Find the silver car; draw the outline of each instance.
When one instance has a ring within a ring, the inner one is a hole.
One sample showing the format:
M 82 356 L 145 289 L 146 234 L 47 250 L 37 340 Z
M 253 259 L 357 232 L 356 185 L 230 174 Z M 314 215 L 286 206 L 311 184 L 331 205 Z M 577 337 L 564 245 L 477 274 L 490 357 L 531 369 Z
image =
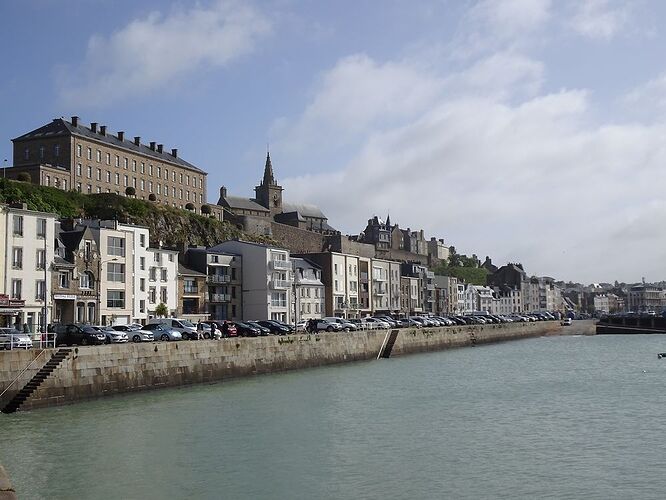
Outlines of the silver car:
M 178 341 L 182 340 L 182 336 L 180 332 L 174 329 L 163 324 L 154 323 L 143 326 L 144 330 L 152 332 L 155 340 L 168 341 Z
M 135 343 L 144 342 L 152 342 L 154 338 L 153 332 L 145 330 L 140 326 L 137 328 L 135 324 L 130 325 L 114 325 L 113 328 L 115 330 L 121 331 L 126 333 L 128 339 Z
M 19 348 L 24 349 L 28 349 L 33 347 L 32 341 L 28 334 L 22 333 L 15 329 L 11 328 L 0 328 L 0 348 L 7 350 L 15 349 Z
M 106 344 L 117 343 L 128 343 L 128 337 L 126 333 L 115 329 L 109 326 L 92 326 L 97 330 L 105 335 L 106 339 L 105 342 Z

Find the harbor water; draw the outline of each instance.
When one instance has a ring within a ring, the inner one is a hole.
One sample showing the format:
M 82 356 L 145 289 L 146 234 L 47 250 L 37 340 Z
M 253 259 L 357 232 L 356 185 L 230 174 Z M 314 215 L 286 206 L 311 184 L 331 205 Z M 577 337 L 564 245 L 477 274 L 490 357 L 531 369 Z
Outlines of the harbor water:
M 234 380 L 221 383 L 125 395 L 67 406 L 1 416 L 0 461 L 9 473 L 20 498 L 100 499 L 235 498 L 267 499 L 421 499 L 539 498 L 658 499 L 666 497 L 666 360 L 657 360 L 657 353 L 666 351 L 666 336 L 655 335 L 547 337 Z

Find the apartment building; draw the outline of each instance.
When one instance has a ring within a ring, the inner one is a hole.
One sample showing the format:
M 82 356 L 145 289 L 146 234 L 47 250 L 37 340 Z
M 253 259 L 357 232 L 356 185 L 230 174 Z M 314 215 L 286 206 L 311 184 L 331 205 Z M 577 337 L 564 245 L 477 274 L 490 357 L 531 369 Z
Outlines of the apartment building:
M 310 319 L 318 319 L 324 317 L 325 307 L 325 288 L 322 279 L 322 271 L 321 267 L 309 259 L 296 257 L 292 256 L 291 260 L 293 264 L 295 312 L 294 322 Z
M 401 305 L 400 312 L 404 315 L 417 315 L 423 313 L 422 290 L 422 287 L 420 278 L 407 276 L 401 276 L 401 292 L 400 297 Z
M 293 318 L 292 281 L 292 267 L 289 250 L 263 244 L 239 241 L 226 241 L 207 250 L 223 252 L 232 255 L 242 257 L 241 289 L 242 319 L 272 319 L 291 323 Z
M 401 272 L 402 276 L 414 277 L 420 279 L 421 289 L 421 296 L 420 300 L 423 305 L 423 311 L 428 314 L 434 314 L 436 309 L 435 274 L 425 266 L 421 264 L 413 262 L 401 263 Z
M 5 177 L 15 179 L 21 171 L 28 173 L 35 184 L 57 187 L 66 190 L 74 189 L 83 193 L 108 193 L 125 194 L 127 187 L 134 188 L 137 198 L 182 208 L 188 208 L 197 212 L 206 201 L 206 172 L 179 157 L 177 149 L 165 150 L 162 144 L 151 142 L 146 146 L 137 135 L 133 140 L 126 139 L 123 130 L 113 134 L 103 125 L 93 122 L 88 126 L 83 125 L 77 116 L 73 116 L 70 121 L 60 118 L 12 140 L 13 144 L 13 167 L 5 169 Z
M 189 268 L 180 263 L 178 264 L 178 295 L 179 301 L 175 316 L 188 319 L 194 323 L 200 320 L 206 320 L 210 318 L 207 308 L 207 301 L 208 291 L 206 274 Z
M 458 313 L 458 302 L 457 298 L 458 280 L 456 277 L 448 276 L 433 276 L 433 282 L 435 290 L 435 314 L 444 315 Z
M 147 248 L 148 273 L 147 292 L 141 291 L 142 282 L 139 280 L 137 293 L 135 292 L 135 313 L 141 316 L 135 316 L 135 321 L 143 322 L 149 318 L 157 317 L 156 308 L 163 303 L 167 309 L 167 315 L 171 316 L 175 315 L 178 305 L 178 251 L 164 248 Z M 141 311 L 142 300 L 146 300 L 145 312 Z M 136 291 L 137 282 L 135 277 L 134 287 Z M 137 302 L 140 308 L 136 309 Z
M 3 267 L 0 289 L 2 308 L 0 321 L 6 325 L 11 325 L 34 332 L 45 330 L 52 314 L 52 302 L 48 300 L 50 296 L 51 270 L 49 264 L 54 258 L 55 214 L 27 210 L 26 206 L 14 207 L 2 205 L 0 211 L 2 242 L 0 244 L 2 260 L 0 267 Z

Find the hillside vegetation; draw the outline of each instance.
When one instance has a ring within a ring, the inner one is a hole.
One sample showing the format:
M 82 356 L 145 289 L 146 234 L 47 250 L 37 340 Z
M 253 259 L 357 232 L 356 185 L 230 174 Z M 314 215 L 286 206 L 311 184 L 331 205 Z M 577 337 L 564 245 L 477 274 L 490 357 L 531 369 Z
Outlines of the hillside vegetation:
M 233 239 L 241 239 L 247 241 L 273 243 L 270 238 L 250 235 L 225 222 L 177 208 L 109 193 L 95 194 L 85 194 L 5 179 L 0 179 L 0 203 L 27 203 L 27 209 L 57 214 L 61 218 L 86 218 L 112 220 L 145 226 L 149 228 L 151 236 L 151 243 L 155 244 L 161 241 L 164 246 L 176 246 L 184 244 L 211 246 L 223 241 Z

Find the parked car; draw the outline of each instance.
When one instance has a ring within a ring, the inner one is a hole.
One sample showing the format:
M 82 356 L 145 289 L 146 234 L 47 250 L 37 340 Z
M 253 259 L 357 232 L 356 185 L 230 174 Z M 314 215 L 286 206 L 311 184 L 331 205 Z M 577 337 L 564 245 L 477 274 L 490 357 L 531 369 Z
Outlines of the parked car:
M 128 337 L 126 333 L 122 331 L 119 331 L 110 326 L 93 325 L 93 327 L 100 332 L 105 335 L 105 344 L 116 343 L 128 343 Z
M 88 325 L 70 324 L 60 324 L 55 326 L 56 340 L 56 345 L 60 345 L 64 344 L 69 346 L 74 345 L 96 345 L 103 344 L 106 340 L 106 335 L 93 327 Z
M 407 318 L 404 318 L 400 320 L 400 325 L 401 327 L 410 328 L 420 328 L 424 325 L 421 323 L 410 317 Z
M 269 329 L 272 334 L 277 335 L 286 335 L 291 333 L 290 328 L 272 320 L 260 320 L 262 321 L 257 321 L 257 323 Z
M 296 323 L 296 331 L 305 331 L 307 323 L 307 320 L 302 320 Z
M 562 319 L 561 324 L 563 326 L 570 326 L 572 325 L 572 321 L 571 318 L 567 318 L 563 320 Z
M 256 321 L 252 321 L 248 320 L 243 322 L 245 323 L 252 326 L 256 328 L 260 331 L 260 335 L 265 336 L 265 335 L 269 335 L 272 333 L 271 329 L 267 327 L 262 325 L 258 322 Z
M 15 349 L 19 348 L 24 349 L 28 349 L 33 347 L 32 341 L 28 334 L 22 333 L 13 328 L 0 328 L 0 348 L 7 350 Z
M 342 324 L 330 320 L 326 318 L 322 319 L 313 319 L 313 325 L 315 329 L 315 333 L 322 331 L 331 332 L 338 332 L 343 330 Z
M 256 325 L 249 322 L 234 322 L 233 324 L 235 327 L 237 332 L 237 336 L 244 337 L 256 337 L 264 335 L 264 336 L 271 335 L 267 328 L 265 332 L 260 328 Z
M 144 330 L 149 331 L 153 333 L 154 339 L 164 341 L 178 341 L 183 339 L 182 334 L 178 331 L 174 329 L 163 324 L 156 323 L 152 323 L 144 326 Z
M 272 321 L 274 323 L 276 323 L 288 329 L 290 334 L 294 332 L 294 326 L 289 324 L 282 321 L 276 320 L 269 320 Z
M 389 324 L 391 328 L 395 328 L 399 327 L 399 322 L 393 318 L 389 316 L 383 315 L 376 315 L 372 317 Z
M 195 325 L 187 319 L 179 318 L 154 318 L 149 320 L 149 324 L 162 324 L 175 330 L 180 332 L 183 340 L 196 340 L 200 338 Z M 203 335 L 201 335 L 202 339 Z
M 357 330 L 357 326 L 353 323 L 352 323 L 345 319 L 337 317 L 326 317 L 322 319 L 341 325 L 341 330 L 346 332 L 355 331 Z
M 212 339 L 216 340 L 222 338 L 222 337 L 235 336 L 230 334 L 224 335 L 223 331 L 223 327 L 224 323 L 227 323 L 227 331 L 229 327 L 229 323 L 224 320 L 218 321 L 211 321 L 207 320 L 199 323 L 202 329 L 204 339 Z
M 389 323 L 383 321 L 376 318 L 369 317 L 367 318 L 362 318 L 361 320 L 363 325 L 365 325 L 365 328 L 374 329 L 389 329 L 390 327 Z
M 144 342 L 151 342 L 155 339 L 152 331 L 145 330 L 141 327 L 137 328 L 135 323 L 130 325 L 114 325 L 112 328 L 115 330 L 121 331 L 126 333 L 129 341 L 130 340 L 135 343 Z

